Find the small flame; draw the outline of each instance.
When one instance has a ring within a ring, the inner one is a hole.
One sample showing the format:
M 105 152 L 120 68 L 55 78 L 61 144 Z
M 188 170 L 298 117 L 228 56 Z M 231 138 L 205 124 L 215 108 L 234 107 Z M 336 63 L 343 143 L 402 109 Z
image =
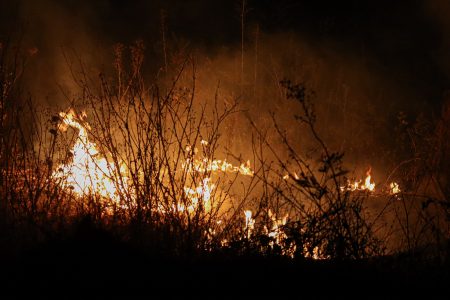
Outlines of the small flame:
M 390 185 L 390 192 L 388 192 L 392 195 L 394 195 L 400 193 L 401 191 L 399 187 L 398 183 L 394 182 L 391 182 Z
M 252 217 L 252 211 L 250 210 L 246 210 L 244 211 L 245 219 L 245 229 L 247 238 L 250 238 L 254 229 L 255 220 Z
M 276 241 L 277 244 L 280 244 L 283 239 L 287 238 L 287 237 L 282 228 L 282 226 L 286 225 L 288 215 L 287 214 L 281 219 L 277 219 L 275 213 L 274 215 L 270 209 L 269 208 L 268 214 L 272 221 L 272 226 L 271 230 L 268 234 L 269 237 L 273 237 Z
M 347 186 L 341 187 L 341 191 L 350 191 L 363 190 L 367 190 L 372 192 L 375 191 L 375 183 L 370 182 L 372 181 L 371 173 L 371 169 L 370 167 L 366 173 L 366 177 L 363 184 L 361 184 L 363 180 L 358 180 L 353 182 L 349 182 L 348 181 Z
M 371 169 L 370 167 L 366 174 L 366 178 L 363 186 L 361 186 L 361 189 L 365 190 L 374 191 L 375 189 L 375 183 L 371 183 Z
M 194 149 L 189 145 L 185 147 L 188 157 L 184 163 L 182 164 L 183 168 L 189 172 L 205 173 L 208 172 L 217 172 L 219 171 L 229 173 L 238 173 L 242 175 L 249 176 L 253 176 L 254 172 L 251 168 L 250 162 L 248 159 L 245 163 L 241 163 L 240 166 L 235 166 L 227 161 L 226 159 L 222 160 L 210 159 L 206 157 L 200 159 L 193 157 L 198 153 L 198 149 L 195 146 Z M 204 146 L 210 145 L 207 141 L 203 140 L 200 143 Z
M 311 255 L 307 248 L 305 245 L 304 249 L 305 253 L 305 257 L 310 258 L 314 260 L 319 260 L 327 258 L 321 255 L 320 255 L 319 251 L 319 247 L 317 246 L 312 249 L 312 253 Z

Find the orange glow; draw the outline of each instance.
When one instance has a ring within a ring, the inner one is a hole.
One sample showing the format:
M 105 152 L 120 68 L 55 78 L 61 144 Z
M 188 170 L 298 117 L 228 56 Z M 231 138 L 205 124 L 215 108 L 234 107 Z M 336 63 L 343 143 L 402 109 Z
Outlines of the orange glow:
M 117 202 L 120 200 L 120 193 L 128 189 L 127 178 L 123 175 L 121 180 L 114 180 L 119 174 L 123 174 L 127 171 L 124 165 L 119 167 L 109 161 L 99 153 L 95 143 L 90 142 L 88 136 L 89 124 L 83 122 L 82 119 L 85 115 L 76 116 L 75 111 L 71 110 L 67 113 L 63 112 L 59 114 L 62 119 L 62 123 L 58 129 L 65 131 L 68 126 L 78 130 L 78 136 L 71 151 L 73 155 L 71 163 L 65 164 L 61 164 L 53 173 L 53 177 L 57 179 L 61 179 L 61 185 L 63 188 L 70 189 L 78 196 L 84 196 L 95 195 L 110 199 Z
M 245 219 L 245 227 L 244 229 L 246 233 L 246 237 L 249 238 L 250 238 L 254 229 L 255 220 L 252 217 L 252 211 L 250 210 L 246 210 L 244 211 Z
M 389 193 L 392 195 L 394 195 L 400 193 L 401 191 L 399 187 L 398 183 L 394 182 L 391 182 L 390 185 L 390 189 Z
M 373 191 L 375 190 L 375 183 L 372 183 L 371 180 L 371 169 L 369 169 L 366 174 L 366 178 L 364 182 L 364 185 L 362 186 L 361 187 L 362 190 L 366 190 Z
M 343 191 L 347 191 L 366 190 L 372 192 L 376 191 L 375 190 L 375 184 L 372 180 L 371 173 L 371 169 L 370 167 L 366 173 L 366 177 L 363 184 L 362 181 L 363 180 L 359 180 L 352 182 L 349 181 L 345 187 L 341 187 L 342 192 Z
M 210 178 L 205 178 L 199 186 L 194 189 L 188 187 L 184 187 L 184 191 L 187 198 L 190 200 L 190 204 L 185 208 L 181 203 L 178 208 L 180 211 L 184 211 L 186 209 L 191 213 L 198 207 L 200 201 L 202 201 L 206 211 L 210 210 L 211 203 L 210 202 L 212 195 L 212 191 L 215 187 L 215 185 L 210 183 Z
M 226 159 L 223 160 L 211 159 L 204 157 L 200 159 L 195 157 L 198 152 L 197 148 L 192 149 L 192 148 L 189 144 L 185 149 L 189 157 L 186 160 L 183 164 L 183 168 L 190 172 L 206 173 L 207 172 L 218 172 L 218 171 L 230 173 L 238 173 L 242 175 L 249 176 L 253 176 L 254 172 L 250 166 L 250 162 L 248 159 L 245 163 L 241 163 L 240 166 L 235 166 L 227 161 Z M 202 140 L 201 143 L 205 147 L 209 145 L 208 141 Z
M 62 120 L 58 130 L 65 131 L 69 127 L 78 130 L 78 135 L 71 150 L 72 158 L 68 163 L 59 165 L 53 173 L 53 178 L 58 180 L 63 189 L 71 190 L 77 197 L 90 196 L 98 196 L 119 203 L 122 196 L 126 190 L 131 197 L 130 201 L 134 200 L 128 184 L 127 169 L 123 163 L 119 168 L 112 162 L 108 161 L 105 155 L 99 151 L 95 143 L 89 141 L 88 132 L 91 128 L 88 123 L 84 121 L 85 113 L 78 115 L 71 109 L 67 112 L 58 113 Z M 192 174 L 196 173 L 219 172 L 238 173 L 242 175 L 253 176 L 253 172 L 250 167 L 250 161 L 243 163 L 238 167 L 233 165 L 225 160 L 210 160 L 206 158 L 194 158 L 199 149 L 186 146 L 189 158 L 183 165 L 183 169 Z M 179 198 L 185 197 L 188 201 L 172 206 L 175 211 L 192 213 L 202 204 L 205 211 L 210 211 L 212 203 L 213 191 L 216 187 L 210 177 L 203 176 L 201 183 L 197 186 L 184 186 Z M 201 143 L 204 147 L 208 146 L 208 142 L 202 139 Z M 167 211 L 162 207 L 158 207 L 158 211 L 162 213 Z

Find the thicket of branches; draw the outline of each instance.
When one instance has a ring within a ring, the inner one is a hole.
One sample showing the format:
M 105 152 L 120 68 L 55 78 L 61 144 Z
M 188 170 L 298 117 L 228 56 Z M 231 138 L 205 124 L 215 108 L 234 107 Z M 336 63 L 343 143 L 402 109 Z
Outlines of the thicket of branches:
M 78 135 L 77 131 L 60 132 L 62 118 L 53 111 L 45 113 L 30 99 L 24 100 L 19 83 L 24 64 L 20 47 L 1 43 L 0 54 L 0 220 L 2 242 L 11 244 L 31 243 L 62 235 L 81 218 L 88 216 L 95 225 L 111 232 L 120 238 L 178 255 L 226 249 L 238 253 L 250 252 L 266 255 L 285 255 L 298 258 L 359 259 L 387 253 L 385 240 L 392 232 L 390 226 L 395 222 L 409 252 L 425 245 L 448 243 L 449 208 L 448 184 L 442 181 L 444 171 L 438 168 L 445 161 L 448 145 L 443 142 L 448 133 L 448 125 L 443 121 L 434 127 L 436 131 L 426 134 L 434 140 L 420 158 L 397 169 L 408 173 L 405 178 L 411 192 L 389 197 L 385 207 L 373 217 L 367 207 L 367 202 L 372 201 L 370 193 L 363 191 L 352 192 L 344 188 L 348 174 L 344 166 L 344 153 L 330 149 L 317 130 L 313 94 L 304 85 L 281 81 L 288 101 L 297 101 L 299 112 L 295 117 L 299 129 L 308 131 L 315 146 L 315 154 L 309 157 L 294 147 L 273 114 L 272 120 L 276 138 L 284 150 L 273 147 L 273 139 L 250 119 L 254 132 L 254 138 L 251 144 L 254 156 L 254 175 L 245 181 L 238 180 L 240 172 L 216 173 L 212 170 L 194 171 L 185 165 L 196 157 L 205 162 L 216 159 L 221 150 L 222 125 L 231 114 L 240 114 L 238 103 L 223 105 L 218 93 L 202 104 L 196 96 L 196 65 L 189 57 L 180 65 L 174 66 L 174 80 L 148 84 L 142 73 L 145 46 L 139 41 L 128 49 L 117 45 L 114 76 L 88 74 L 81 60 L 76 61 L 77 72 L 72 75 L 82 92 L 70 105 L 79 112 L 74 118 L 88 129 L 89 137 L 107 161 L 111 179 L 117 191 L 118 201 L 112 201 L 93 193 L 80 197 L 61 185 L 64 178 L 53 178 L 57 165 L 70 163 L 73 154 L 69 151 Z M 207 207 L 200 200 L 190 211 L 185 208 L 193 204 L 186 190 L 204 185 L 205 179 L 215 183 Z M 238 165 L 242 163 L 239 153 L 229 153 L 228 159 Z M 389 212 L 395 215 L 390 224 L 382 223 L 383 215 Z M 180 86 L 180 76 L 191 77 L 189 86 Z M 435 182 L 431 194 L 428 186 L 423 186 L 424 179 Z M 245 218 L 244 209 L 253 209 L 253 215 Z M 89 117 L 86 121 L 81 110 L 86 110 Z M 448 111 L 444 111 L 443 120 L 448 117 Z M 449 257 L 440 251 L 438 257 Z

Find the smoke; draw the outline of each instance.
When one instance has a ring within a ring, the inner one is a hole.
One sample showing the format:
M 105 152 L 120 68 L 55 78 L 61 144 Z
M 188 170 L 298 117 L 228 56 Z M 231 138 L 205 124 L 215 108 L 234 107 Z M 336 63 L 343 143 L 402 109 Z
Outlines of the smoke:
M 216 94 L 222 107 L 238 101 L 240 113 L 232 115 L 222 127 L 223 146 L 244 159 L 252 158 L 252 131 L 247 118 L 251 118 L 263 132 L 267 131 L 271 133 L 268 137 L 277 151 L 282 149 L 273 128 L 271 112 L 299 152 L 316 154 L 308 131 L 294 121 L 294 115 L 300 112 L 298 103 L 286 100 L 280 81 L 285 79 L 304 84 L 308 91 L 314 92 L 313 100 L 317 113 L 317 128 L 324 141 L 334 150 L 344 151 L 346 164 L 361 179 L 368 166 L 372 166 L 372 175 L 377 184 L 389 175 L 385 173 L 398 163 L 398 142 L 394 129 L 398 124 L 397 115 L 402 112 L 411 120 L 421 113 L 430 115 L 440 108 L 442 97 L 449 87 L 450 71 L 450 32 L 449 3 L 443 0 L 406 2 L 402 1 L 312 1 L 281 0 L 276 2 L 249 0 L 244 22 L 244 45 L 241 45 L 241 22 L 238 1 L 177 0 L 139 1 L 101 0 L 96 1 L 58 0 L 10 1 L 0 3 L 0 42 L 10 36 L 17 39 L 23 35 L 22 44 L 28 54 L 24 82 L 24 87 L 34 100 L 56 112 L 67 108 L 71 102 L 82 97 L 82 91 L 73 78 L 85 74 L 95 79 L 101 71 L 108 76 L 113 72 L 113 47 L 117 42 L 128 46 L 140 38 L 146 45 L 144 75 L 149 84 L 159 76 L 171 79 L 187 56 L 195 61 L 196 95 L 200 102 L 213 103 Z M 180 85 L 189 87 L 193 78 L 189 72 L 181 78 Z M 171 67 L 164 73 L 166 61 Z
M 46 105 L 62 105 L 71 99 L 77 88 L 71 74 L 76 61 L 69 61 L 69 57 L 75 57 L 83 60 L 90 70 L 101 67 L 104 50 L 102 43 L 105 41 L 100 39 L 96 30 L 95 17 L 92 6 L 75 5 L 75 2 L 65 2 L 65 6 L 60 1 L 42 0 L 44 1 L 22 1 L 17 4 L 18 10 L 18 22 L 22 29 L 23 41 L 23 47 L 33 50 L 34 56 L 28 59 L 25 76 L 26 88 L 35 100 Z
M 83 62 L 86 73 L 93 77 L 112 70 L 114 44 L 119 42 L 129 45 L 136 39 L 142 39 L 146 46 L 145 69 L 147 78 L 154 78 L 163 67 L 165 53 L 170 64 L 180 63 L 182 55 L 193 55 L 197 64 L 198 95 L 202 100 L 212 100 L 217 88 L 225 101 L 239 100 L 241 109 L 247 112 L 263 126 L 271 127 L 267 112 L 272 111 L 299 144 L 304 143 L 292 121 L 296 105 L 285 100 L 279 81 L 286 78 L 296 82 L 302 82 L 314 92 L 320 130 L 335 148 L 345 150 L 354 161 L 390 159 L 376 145 L 391 146 L 396 143 L 391 133 L 400 110 L 412 115 L 439 106 L 442 94 L 447 89 L 450 62 L 446 54 L 450 43 L 445 38 L 449 28 L 445 1 L 431 1 L 427 5 L 369 1 L 364 4 L 345 1 L 338 5 L 321 1 L 314 5 L 301 1 L 283 0 L 276 4 L 248 0 L 245 17 L 244 66 L 242 70 L 239 2 L 221 1 L 99 1 L 51 0 L 29 1 L 3 1 L 1 31 L 3 37 L 22 26 L 25 46 L 35 54 L 27 61 L 26 88 L 37 101 L 46 105 L 64 108 L 81 94 L 73 76 L 80 76 L 79 62 Z M 248 130 L 240 130 L 230 124 L 227 130 L 235 131 L 235 149 L 243 149 L 249 139 Z M 240 123 L 240 128 L 245 128 L 245 121 L 233 120 Z M 165 34 L 166 46 L 162 41 L 162 30 Z

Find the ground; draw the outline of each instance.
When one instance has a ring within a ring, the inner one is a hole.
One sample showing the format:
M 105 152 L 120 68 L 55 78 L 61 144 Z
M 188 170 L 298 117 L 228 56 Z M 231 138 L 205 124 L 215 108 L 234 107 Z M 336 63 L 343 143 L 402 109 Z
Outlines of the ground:
M 401 257 L 385 257 L 372 259 L 368 261 L 317 261 L 295 260 L 246 255 L 236 256 L 229 253 L 205 254 L 198 257 L 173 257 L 141 249 L 98 232 L 85 232 L 81 235 L 55 239 L 17 253 L 13 259 L 2 257 L 2 294 L 14 297 L 31 293 L 36 296 L 63 298 L 109 298 L 113 296 L 124 298 L 136 296 L 147 298 L 165 298 L 194 296 L 198 298 L 251 298 L 270 297 L 277 298 L 293 295 L 292 299 L 299 299 L 307 296 L 317 298 L 353 297 L 362 299 L 369 298 L 385 299 L 417 295 L 422 292 L 431 297 L 450 294 L 450 268 L 443 266 L 435 268 L 429 264 L 409 263 Z

